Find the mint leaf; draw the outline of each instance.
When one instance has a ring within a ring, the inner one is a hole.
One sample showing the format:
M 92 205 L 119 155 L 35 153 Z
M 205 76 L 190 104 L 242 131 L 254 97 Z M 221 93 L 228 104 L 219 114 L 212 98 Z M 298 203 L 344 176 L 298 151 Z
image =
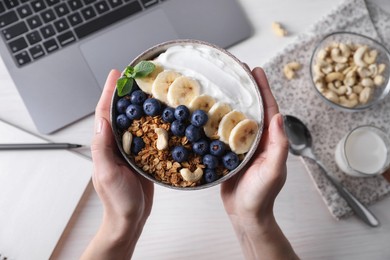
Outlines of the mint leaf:
M 132 89 L 134 78 L 122 77 L 117 80 L 117 87 L 118 95 L 121 97 L 126 95 L 130 93 Z
M 134 68 L 131 66 L 127 66 L 125 70 L 124 75 L 128 78 L 133 78 L 134 76 Z
M 140 61 L 134 68 L 134 73 L 133 78 L 140 78 L 145 77 L 151 73 L 152 73 L 155 68 L 155 66 L 152 62 L 148 61 Z

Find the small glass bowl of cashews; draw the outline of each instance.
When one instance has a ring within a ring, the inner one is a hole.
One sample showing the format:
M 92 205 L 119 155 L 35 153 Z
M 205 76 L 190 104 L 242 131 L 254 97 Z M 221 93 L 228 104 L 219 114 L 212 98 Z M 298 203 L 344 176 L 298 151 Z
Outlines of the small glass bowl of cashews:
M 346 111 L 360 111 L 369 108 L 383 100 L 388 94 L 390 90 L 389 78 L 390 72 L 390 55 L 388 50 L 380 43 L 370 38 L 360 34 L 348 32 L 335 32 L 324 37 L 316 47 L 312 55 L 310 65 L 311 77 L 317 93 L 329 104 L 333 107 Z

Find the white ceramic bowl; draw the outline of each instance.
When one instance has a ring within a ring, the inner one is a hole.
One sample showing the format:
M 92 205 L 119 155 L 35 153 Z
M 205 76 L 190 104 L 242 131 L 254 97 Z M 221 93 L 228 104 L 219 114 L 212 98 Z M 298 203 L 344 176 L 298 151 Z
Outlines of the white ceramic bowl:
M 115 105 L 119 97 L 116 90 L 113 94 L 111 106 L 111 123 L 116 142 L 120 152 L 131 168 L 138 173 L 149 180 L 165 187 L 181 190 L 197 190 L 211 187 L 221 183 L 232 177 L 234 175 L 242 170 L 248 164 L 259 144 L 261 138 L 263 127 L 264 115 L 262 99 L 258 88 L 250 70 L 248 68 L 229 52 L 212 44 L 196 40 L 176 40 L 162 43 L 148 49 L 135 58 L 129 65 L 134 66 L 143 60 L 153 60 L 160 54 L 164 52 L 170 47 L 179 45 L 184 46 L 202 46 L 214 51 L 226 58 L 233 60 L 233 64 L 245 73 L 250 81 L 251 89 L 253 90 L 253 94 L 259 101 L 258 113 L 260 116 L 256 120 L 259 124 L 259 129 L 251 148 L 245 155 L 239 166 L 224 176 L 213 182 L 192 187 L 182 187 L 174 186 L 158 181 L 150 174 L 145 172 L 139 167 L 135 163 L 133 158 L 125 153 L 122 147 L 122 142 L 121 140 L 123 131 L 118 128 L 115 123 L 118 112 L 117 113 Z

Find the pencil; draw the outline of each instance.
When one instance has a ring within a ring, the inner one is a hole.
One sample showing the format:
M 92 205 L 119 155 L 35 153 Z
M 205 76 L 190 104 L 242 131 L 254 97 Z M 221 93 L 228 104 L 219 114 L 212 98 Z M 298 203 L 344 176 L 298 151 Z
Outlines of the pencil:
M 69 149 L 82 147 L 82 145 L 69 143 L 11 143 L 9 144 L 0 144 L 0 150 L 33 150 L 52 149 Z

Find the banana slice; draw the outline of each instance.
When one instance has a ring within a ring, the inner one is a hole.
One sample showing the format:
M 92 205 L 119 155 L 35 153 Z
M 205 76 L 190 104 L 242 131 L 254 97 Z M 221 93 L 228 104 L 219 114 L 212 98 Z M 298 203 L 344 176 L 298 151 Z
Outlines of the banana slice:
M 218 127 L 218 133 L 219 139 L 223 142 L 227 144 L 229 144 L 229 137 L 233 128 L 241 121 L 247 118 L 246 117 L 243 113 L 242 113 L 238 111 L 234 110 L 223 116 L 223 117 Z
M 152 86 L 155 79 L 159 73 L 163 71 L 163 69 L 162 65 L 157 62 L 153 61 L 149 61 L 151 62 L 155 65 L 155 69 L 147 76 L 142 78 L 136 78 L 135 80 L 140 89 L 146 93 L 151 94 L 152 92 Z
M 200 91 L 200 86 L 197 81 L 185 76 L 180 76 L 172 83 L 168 90 L 167 97 L 169 106 L 176 107 L 180 105 L 185 105 L 188 107 L 191 100 L 198 96 Z
M 229 139 L 229 145 L 232 151 L 236 153 L 237 154 L 243 154 L 249 151 L 250 148 L 255 138 L 258 131 L 258 125 L 256 121 L 249 119 L 244 119 L 244 120 L 238 123 L 232 130 Z
M 189 107 L 190 111 L 194 111 L 198 109 L 205 110 L 203 111 L 208 112 L 210 109 L 215 103 L 216 102 L 214 98 L 208 95 L 204 94 L 194 98 L 189 104 Z
M 167 95 L 168 91 L 169 88 L 176 78 L 177 78 L 181 76 L 181 74 L 173 71 L 166 70 L 158 74 L 153 83 L 151 91 L 153 96 L 161 101 L 165 103 L 168 103 Z
M 217 137 L 219 125 L 223 117 L 224 116 L 231 111 L 231 107 L 227 104 L 226 103 L 216 102 L 210 109 L 208 113 L 209 118 L 204 128 L 205 135 L 211 138 L 212 137 Z

